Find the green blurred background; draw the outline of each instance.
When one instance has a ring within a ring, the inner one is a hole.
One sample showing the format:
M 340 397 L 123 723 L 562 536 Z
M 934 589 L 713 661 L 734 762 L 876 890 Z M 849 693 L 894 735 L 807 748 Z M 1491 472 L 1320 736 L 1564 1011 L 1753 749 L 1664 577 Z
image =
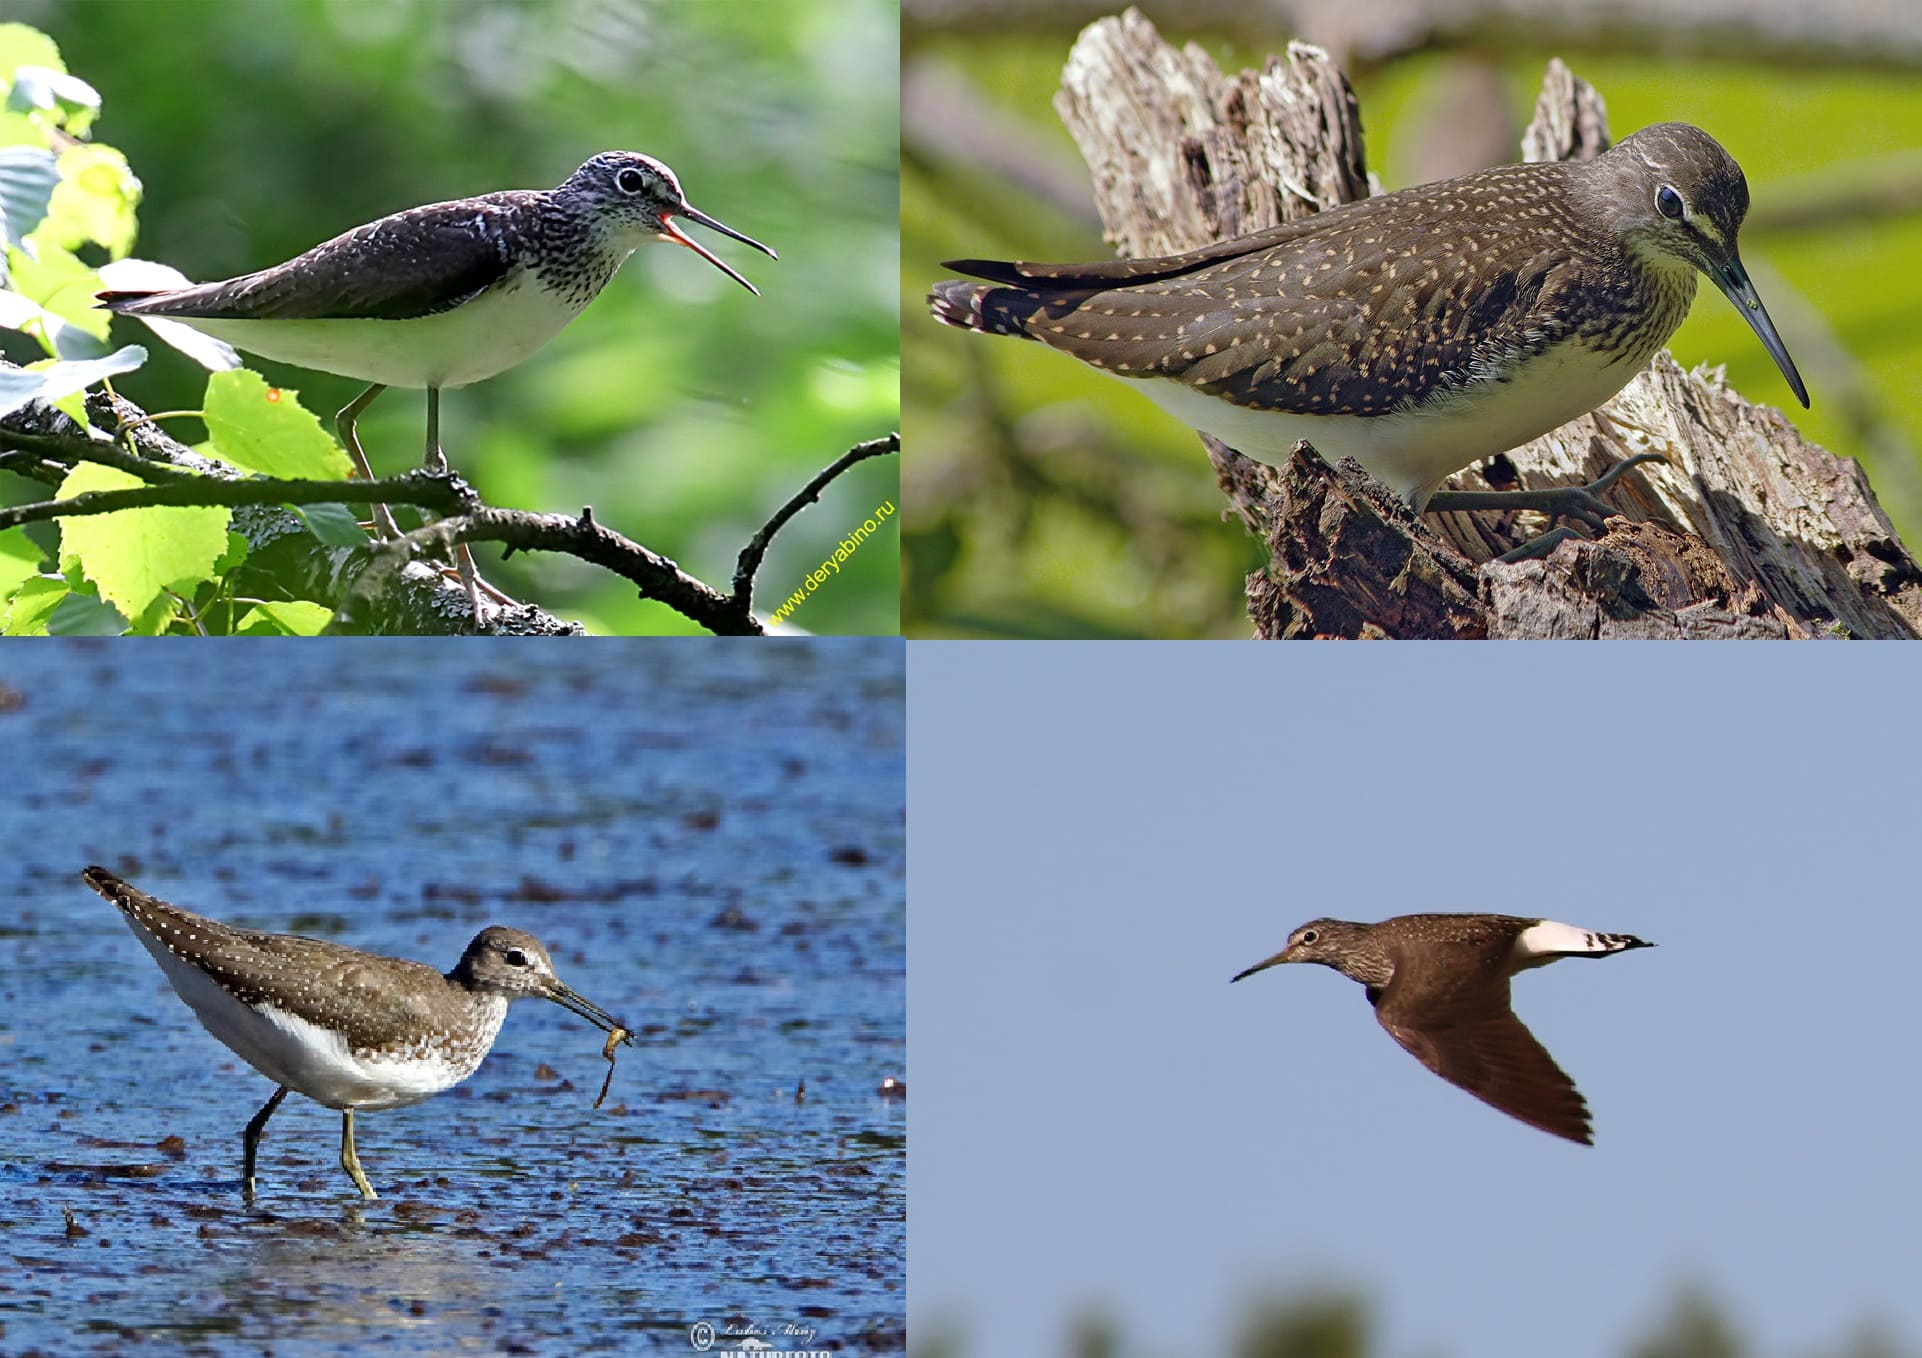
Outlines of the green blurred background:
M 922 296 L 948 258 L 1106 259 L 1084 166 L 1049 103 L 1080 22 L 1036 13 L 1014 34 L 1004 25 L 969 25 L 963 8 L 914 3 L 905 15 L 901 312 L 907 402 L 903 620 L 909 635 L 1246 637 L 1242 575 L 1266 562 L 1258 543 L 1229 517 L 1197 438 L 1116 381 L 1038 346 L 950 331 L 929 319 Z M 1413 49 L 1376 62 L 1351 59 L 1372 170 L 1389 190 L 1513 159 L 1549 57 L 1559 55 L 1605 96 L 1615 136 L 1664 119 L 1699 123 L 1724 143 L 1746 170 L 1754 203 L 1741 241 L 1745 260 L 1811 390 L 1814 409 L 1802 413 L 1743 319 L 1709 286 L 1671 347 L 1683 364 L 1725 363 L 1730 385 L 1753 400 L 1786 407 L 1809 437 L 1860 462 L 1910 549 L 1922 548 L 1922 270 L 1922 89 L 1909 71 L 1816 64 L 1722 61 L 1666 55 L 1660 35 L 1598 30 L 1593 42 L 1556 42 L 1512 24 L 1512 33 Z M 1233 36 L 1190 29 L 1178 4 L 1141 5 L 1169 42 L 1199 44 L 1229 73 L 1284 51 L 1290 33 Z
M 899 376 L 892 262 L 897 253 L 898 9 L 890 0 L 280 0 L 7 0 L 1 15 L 45 30 L 104 101 L 94 138 L 122 148 L 146 188 L 136 255 L 169 263 L 196 279 L 218 279 L 276 263 L 356 224 L 412 205 L 511 187 L 553 187 L 600 149 L 639 149 L 671 165 L 695 206 L 778 250 L 778 262 L 694 227 L 695 234 L 757 283 L 757 299 L 685 249 L 643 246 L 580 319 L 526 364 L 443 400 L 443 441 L 454 463 L 494 505 L 570 513 L 591 504 L 600 520 L 725 590 L 739 549 L 773 510 L 848 447 L 897 428 Z M 631 586 L 569 557 L 478 551 L 484 574 L 513 594 L 609 633 L 696 630 L 668 608 L 635 599 Z M 758 578 L 757 611 L 772 609 L 880 505 L 898 501 L 898 459 L 863 462 L 781 532 Z M 782 630 L 883 633 L 898 630 L 898 533 L 891 518 Z M 149 345 L 151 363 L 117 385 L 151 411 L 198 407 L 206 374 L 130 322 L 114 338 Z M 382 396 L 359 424 L 376 471 L 403 471 L 420 458 L 425 398 L 402 391 Z M 359 383 L 249 359 L 331 424 Z M 171 429 L 188 443 L 202 436 L 191 422 Z
M 1392 1352 L 1379 1336 L 1385 1328 L 1378 1307 L 1361 1291 L 1327 1287 L 1311 1290 L 1278 1288 L 1250 1305 L 1226 1358 L 1385 1358 Z M 1644 1323 L 1622 1349 L 1623 1358 L 1773 1358 L 1783 1351 L 1750 1338 L 1755 1328 L 1701 1285 L 1686 1282 L 1678 1286 L 1663 1312 Z M 1066 1358 L 1158 1358 L 1163 1351 L 1135 1342 L 1115 1317 L 1089 1309 L 1068 1324 L 1058 1350 Z M 976 1328 L 955 1317 L 950 1322 L 918 1328 L 911 1336 L 911 1358 L 967 1358 L 1006 1351 L 1005 1338 L 987 1324 Z M 1796 1349 L 1796 1358 L 1903 1358 L 1910 1353 L 1887 1324 L 1868 1316 L 1847 1334 L 1818 1348 Z M 1553 1338 L 1530 1334 L 1515 1351 L 1553 1355 Z M 1416 1358 L 1442 1358 L 1443 1351 L 1422 1349 Z M 1570 1325 L 1585 1324 L 1586 1316 L 1572 1315 Z M 1041 1351 L 1041 1346 L 1030 1339 L 1025 1351 Z

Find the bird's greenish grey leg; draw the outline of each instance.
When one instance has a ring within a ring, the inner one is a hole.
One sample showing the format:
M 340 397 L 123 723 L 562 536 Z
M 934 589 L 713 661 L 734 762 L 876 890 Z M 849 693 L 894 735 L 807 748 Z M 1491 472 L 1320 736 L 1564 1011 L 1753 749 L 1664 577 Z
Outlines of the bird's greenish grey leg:
M 437 474 L 445 474 L 449 469 L 449 464 L 440 443 L 439 432 L 439 388 L 430 385 L 427 390 L 427 417 L 426 450 L 423 464 L 428 470 Z
M 280 1086 L 248 1124 L 243 1137 L 243 1185 L 245 1198 L 251 1202 L 255 1192 L 257 1152 L 260 1139 L 267 1122 L 290 1091 L 288 1086 Z
M 376 478 L 357 438 L 356 422 L 359 414 L 386 388 L 380 384 L 373 384 L 337 413 L 337 430 L 361 478 L 371 481 Z M 382 503 L 372 503 L 371 508 L 376 527 L 376 536 L 382 540 L 390 541 L 400 538 L 401 532 L 388 507 Z
M 1623 459 L 1594 481 L 1584 486 L 1556 487 L 1508 491 L 1460 492 L 1438 492 L 1430 497 L 1424 512 L 1452 512 L 1470 510 L 1504 510 L 1531 509 L 1579 521 L 1596 530 L 1601 530 L 1607 517 L 1620 512 L 1599 499 L 1599 495 L 1630 469 L 1649 462 L 1667 462 L 1661 454 L 1645 453 Z M 1542 539 L 1538 538 L 1523 548 L 1534 548 Z M 1515 559 L 1528 559 L 1511 553 Z
M 483 594 L 502 605 L 517 606 L 516 601 L 480 576 L 469 546 L 464 542 L 455 544 L 456 564 L 459 579 L 468 592 L 476 628 L 486 626 L 486 614 L 482 598 Z M 450 465 L 441 446 L 439 435 L 439 389 L 430 385 L 427 389 L 428 414 L 424 466 L 431 472 L 444 475 L 450 471 Z
M 1581 538 L 1574 529 L 1565 525 L 1556 527 L 1494 559 L 1499 564 L 1513 564 L 1528 560 L 1545 559 L 1563 542 L 1571 538 Z
M 353 1180 L 364 1199 L 377 1200 L 378 1196 L 365 1177 L 357 1157 L 354 1141 L 354 1112 L 352 1108 L 343 1110 L 343 1126 L 340 1163 Z

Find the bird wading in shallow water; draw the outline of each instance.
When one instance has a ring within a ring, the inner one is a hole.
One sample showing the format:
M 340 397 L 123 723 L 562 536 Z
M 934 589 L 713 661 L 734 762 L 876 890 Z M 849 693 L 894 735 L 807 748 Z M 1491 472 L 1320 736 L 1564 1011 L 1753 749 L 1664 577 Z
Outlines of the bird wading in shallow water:
M 1674 122 L 1641 129 L 1592 161 L 1513 164 L 1338 206 L 1299 221 L 1166 257 L 1069 265 L 957 260 L 944 266 L 989 282 L 940 281 L 928 295 L 932 315 L 949 326 L 1035 340 L 1127 381 L 1178 419 L 1253 458 L 1280 466 L 1303 438 L 1332 460 L 1351 455 L 1417 510 L 1535 508 L 1598 524 L 1611 510 L 1591 494 L 1639 459 L 1630 459 L 1590 487 L 1438 495 L 1447 475 L 1577 419 L 1615 394 L 1652 359 L 1685 317 L 1704 273 L 1745 317 L 1805 408 L 1808 392 L 1738 257 L 1737 236 L 1750 200 L 1741 167 L 1703 130 Z
M 259 1141 L 267 1122 L 291 1090 L 343 1114 L 340 1163 L 365 1199 L 377 1198 L 358 1161 L 354 1136 L 354 1113 L 416 1104 L 469 1078 L 490 1050 L 513 1000 L 533 996 L 549 999 L 610 1033 L 606 1054 L 611 1063 L 616 1042 L 632 1043 L 629 1030 L 559 980 L 545 948 L 526 932 L 495 926 L 475 936 L 455 967 L 445 975 L 421 963 L 368 953 L 323 940 L 235 928 L 159 900 L 96 866 L 81 873 L 87 884 L 113 904 L 208 1031 L 279 1087 L 247 1125 L 243 1138 L 243 1190 L 252 1199 Z
M 1282 963 L 1320 963 L 1362 983 L 1382 1028 L 1432 1072 L 1524 1123 L 1572 1141 L 1592 1145 L 1588 1107 L 1577 1088 L 1511 1010 L 1510 979 L 1515 973 L 1568 957 L 1600 957 L 1652 945 L 1632 935 L 1592 932 L 1552 921 L 1486 914 L 1417 914 L 1370 924 L 1319 918 L 1294 930 L 1283 951 L 1235 975 L 1233 982 Z
M 691 206 L 672 170 L 653 158 L 631 151 L 608 151 L 591 158 L 555 190 L 500 192 L 409 209 L 353 229 L 282 264 L 229 280 L 167 290 L 100 292 L 99 304 L 119 314 L 177 322 L 262 357 L 372 383 L 336 416 L 339 434 L 361 477 L 374 477 L 355 432 L 358 415 L 387 387 L 425 388 L 427 395 L 426 467 L 444 473 L 448 465 L 439 437 L 439 392 L 483 380 L 521 362 L 553 338 L 588 305 L 631 253 L 647 241 L 665 241 L 688 248 L 753 293 L 753 283 L 681 230 L 684 219 L 776 257 L 773 250 Z M 456 551 L 478 624 L 483 625 L 481 590 L 503 603 L 512 602 L 477 578 L 466 543 Z M 383 538 L 401 535 L 388 509 L 377 504 L 374 519 Z

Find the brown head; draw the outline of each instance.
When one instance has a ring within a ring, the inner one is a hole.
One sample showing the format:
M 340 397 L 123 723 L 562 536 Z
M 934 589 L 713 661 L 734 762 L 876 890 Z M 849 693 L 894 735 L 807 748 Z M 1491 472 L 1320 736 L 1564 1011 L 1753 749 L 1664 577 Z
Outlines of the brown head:
M 447 979 L 472 993 L 498 995 L 510 1001 L 531 995 L 551 1000 L 608 1032 L 622 1034 L 621 1041 L 631 1043 L 631 1034 L 610 1015 L 559 981 L 548 953 L 539 941 L 521 930 L 491 925 L 472 940 Z
M 1322 918 L 1311 921 L 1293 931 L 1282 951 L 1242 971 L 1231 979 L 1231 983 L 1276 965 L 1286 963 L 1309 962 L 1328 966 L 1365 985 L 1376 987 L 1386 986 L 1393 973 L 1392 959 L 1379 940 L 1376 925 Z
M 1804 408 L 1810 406 L 1807 390 L 1740 260 L 1736 238 L 1749 206 L 1749 191 L 1742 169 L 1721 145 L 1700 128 L 1680 123 L 1662 123 L 1636 131 L 1591 163 L 1573 168 L 1570 189 L 1603 218 L 1626 249 L 1659 266 L 1690 266 L 1709 278 L 1749 323 Z

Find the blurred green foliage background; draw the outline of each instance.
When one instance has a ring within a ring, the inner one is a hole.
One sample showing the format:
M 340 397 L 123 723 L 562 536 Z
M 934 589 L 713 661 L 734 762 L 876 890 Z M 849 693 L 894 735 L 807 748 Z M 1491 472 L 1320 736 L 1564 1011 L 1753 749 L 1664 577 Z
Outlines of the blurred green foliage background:
M 892 264 L 897 252 L 898 8 L 887 0 L 563 0 L 9 0 L 4 16 L 50 33 L 71 70 L 101 91 L 104 112 L 93 135 L 124 150 L 146 188 L 135 255 L 167 262 L 196 279 L 219 279 L 274 264 L 363 221 L 417 204 L 512 187 L 553 187 L 600 149 L 640 149 L 673 167 L 695 206 L 776 248 L 779 262 L 693 228 L 762 290 L 757 299 L 685 249 L 643 246 L 583 316 L 526 364 L 443 400 L 443 441 L 454 463 L 491 503 L 543 512 L 593 507 L 601 521 L 726 589 L 738 550 L 777 507 L 845 449 L 898 427 L 899 373 Z M 692 625 L 585 562 L 479 551 L 483 573 L 513 594 L 610 633 L 692 630 Z M 757 609 L 776 607 L 851 529 L 899 496 L 897 458 L 872 458 L 845 475 L 780 534 L 758 578 Z M 807 599 L 784 631 L 889 633 L 898 629 L 898 556 L 892 519 L 833 580 Z M 206 374 L 130 322 L 116 324 L 115 343 L 146 343 L 154 358 L 118 387 L 151 411 L 197 407 Z M 425 397 L 393 391 L 360 420 L 361 439 L 378 471 L 403 471 L 421 456 Z M 359 383 L 249 359 L 330 423 Z M 188 443 L 201 437 L 192 425 L 171 428 Z
M 903 621 L 909 635 L 1246 637 L 1242 575 L 1266 563 L 1258 543 L 1229 516 L 1197 438 L 1118 382 L 1039 346 L 949 331 L 929 319 L 923 297 L 945 258 L 1107 259 L 1083 164 L 1050 104 L 1078 27 L 1049 30 L 1039 15 L 1019 34 L 909 24 L 904 39 L 901 310 L 909 461 L 905 494 Z M 1859 459 L 1906 543 L 1922 548 L 1922 273 L 1922 192 L 1922 89 L 1907 72 L 1679 60 L 1617 31 L 1550 50 L 1518 31 L 1509 46 L 1424 50 L 1376 65 L 1353 65 L 1371 169 L 1389 190 L 1519 157 L 1516 138 L 1531 112 L 1548 57 L 1559 55 L 1605 96 L 1615 137 L 1660 120 L 1694 121 L 1722 140 L 1746 170 L 1753 200 L 1742 254 L 1812 392 L 1813 410 L 1802 412 L 1739 315 L 1709 286 L 1671 347 L 1683 364 L 1725 363 L 1730 384 L 1750 399 L 1789 408 L 1798 427 L 1835 453 Z M 1197 42 L 1227 71 L 1260 67 L 1290 36 L 1280 31 L 1260 47 L 1185 28 L 1179 5 L 1142 5 L 1169 42 Z M 1485 112 L 1492 105 L 1506 125 L 1490 133 Z
M 1380 1318 L 1365 1296 L 1351 1291 L 1323 1290 L 1271 1296 L 1251 1307 L 1229 1352 L 1232 1358 L 1367 1358 L 1383 1352 Z M 1701 1287 L 1680 1287 L 1663 1315 L 1647 1325 L 1621 1349 L 1625 1358 L 1771 1358 L 1783 1350 L 1753 1342 L 1735 1315 Z M 1144 1358 L 1153 1351 L 1131 1342 L 1124 1328 L 1104 1312 L 1090 1310 L 1076 1319 L 1062 1347 L 1066 1358 Z M 911 1358 L 964 1358 L 1005 1348 L 989 1324 L 974 1327 L 958 1320 L 911 1335 Z M 1798 1358 L 1902 1358 L 1911 1351 L 1883 1325 L 1868 1319 L 1841 1340 L 1816 1350 L 1797 1349 Z M 1518 1337 L 1514 1352 L 1554 1353 L 1552 1335 Z M 1590 1323 L 1578 1310 L 1571 1314 L 1571 1325 Z M 1421 1358 L 1429 1358 L 1436 1351 L 1424 1348 Z

